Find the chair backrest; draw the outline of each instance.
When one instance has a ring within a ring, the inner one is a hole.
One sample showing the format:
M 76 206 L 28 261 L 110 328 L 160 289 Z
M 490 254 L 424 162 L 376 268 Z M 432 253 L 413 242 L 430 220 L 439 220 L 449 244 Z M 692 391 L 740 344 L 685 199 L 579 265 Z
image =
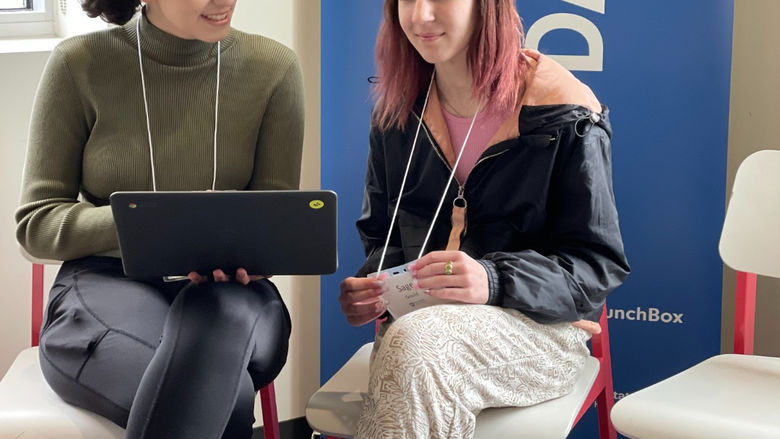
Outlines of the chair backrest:
M 737 284 L 735 306 L 734 353 L 753 354 L 756 274 L 780 279 L 780 151 L 767 150 L 757 152 L 747 157 L 738 168 L 724 221 L 719 247 L 720 256 L 725 264 L 737 271 Z

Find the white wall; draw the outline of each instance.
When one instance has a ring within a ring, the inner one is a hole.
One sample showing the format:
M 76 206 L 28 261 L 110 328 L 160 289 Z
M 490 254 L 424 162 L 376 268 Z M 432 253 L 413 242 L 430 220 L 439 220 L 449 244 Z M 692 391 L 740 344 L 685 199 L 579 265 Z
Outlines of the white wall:
M 780 44 L 780 28 L 776 25 L 780 19 L 780 3 L 776 0 L 735 0 L 734 35 L 733 45 L 729 137 L 727 199 L 730 195 L 736 169 L 745 157 L 758 150 L 769 149 L 780 150 L 780 138 L 777 127 L 780 120 L 780 57 L 777 49 Z M 757 288 L 755 350 L 760 355 L 780 356 L 780 321 L 776 317 L 780 309 L 780 280 L 759 277 Z M 736 282 L 734 271 L 724 266 L 723 312 L 722 321 L 722 352 L 733 352 L 734 291 Z
M 0 94 L 2 98 L 0 108 L 0 149 L 5 159 L 0 162 L 0 259 L 0 282 L 3 286 L 3 290 L 0 294 L 0 371 L 5 372 L 18 352 L 30 345 L 30 277 L 31 267 L 20 255 L 15 238 L 15 224 L 13 214 L 18 204 L 18 200 L 32 99 L 44 65 L 48 56 L 48 51 L 35 53 L 20 53 L 0 54 Z
M 0 228 L 0 281 L 4 287 L 0 297 L 0 373 L 5 372 L 18 352 L 29 346 L 30 310 L 30 264 L 19 255 L 14 233 L 15 227 L 13 216 L 18 200 L 30 112 L 34 93 L 49 52 L 0 53 L 0 134 L 0 150 L 6 158 L 0 167 Z M 274 1 L 270 0 L 240 0 L 237 6 L 233 24 L 238 29 L 271 37 L 294 49 L 298 53 L 303 69 L 306 94 L 306 125 L 302 179 L 302 187 L 310 189 L 319 188 L 320 180 L 319 140 L 320 125 L 319 106 L 320 47 L 319 0 Z M 280 420 L 284 420 L 302 416 L 308 397 L 319 387 L 319 277 L 278 277 L 274 278 L 292 315 L 293 329 L 287 364 L 276 381 L 276 394 Z M 47 271 L 47 289 L 57 267 L 49 267 Z M 258 402 L 256 418 L 261 420 Z
M 283 43 L 297 52 L 303 69 L 306 106 L 306 122 L 301 187 L 305 189 L 316 189 L 320 187 L 320 17 L 319 0 L 273 1 L 239 0 L 232 24 L 238 29 L 267 36 Z M 303 277 L 289 278 L 275 277 L 274 281 L 278 286 L 290 310 L 294 322 L 287 365 L 275 382 L 280 420 L 303 416 L 305 405 L 311 394 L 319 388 L 320 283 L 318 277 Z M 256 405 L 256 418 L 260 421 L 259 401 Z

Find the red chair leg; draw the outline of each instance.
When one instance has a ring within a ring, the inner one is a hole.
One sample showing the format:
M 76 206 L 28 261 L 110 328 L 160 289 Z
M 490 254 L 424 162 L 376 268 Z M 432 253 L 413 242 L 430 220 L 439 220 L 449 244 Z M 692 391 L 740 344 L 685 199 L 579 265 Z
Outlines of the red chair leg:
M 614 403 L 613 379 L 612 374 L 607 315 L 607 310 L 605 306 L 599 323 L 603 333 L 592 336 L 592 355 L 599 360 L 600 368 L 597 376 L 574 422 L 576 424 L 595 401 L 597 407 L 597 411 L 600 439 L 617 439 L 617 433 L 610 419 L 610 413 Z
M 272 382 L 260 390 L 260 394 L 263 422 L 264 439 L 281 439 L 279 427 L 278 415 L 275 396 L 274 384 Z
M 607 310 L 605 305 L 600 321 L 600 325 L 603 333 L 593 339 L 593 352 L 596 357 L 600 359 L 600 367 L 599 374 L 603 383 L 603 387 L 596 398 L 599 428 L 599 435 L 600 439 L 617 439 L 617 433 L 610 419 L 610 413 L 614 403 L 614 396 L 610 345 L 608 327 Z
M 611 374 L 611 369 L 609 372 L 610 377 L 606 378 L 606 385 L 602 392 L 598 396 L 596 401 L 598 414 L 599 434 L 600 439 L 617 439 L 617 433 L 610 419 L 610 415 L 614 402 L 614 397 Z
M 32 297 L 31 332 L 31 346 L 38 346 L 41 326 L 42 325 L 43 303 L 44 275 L 44 266 L 41 264 L 34 264 L 32 266 Z

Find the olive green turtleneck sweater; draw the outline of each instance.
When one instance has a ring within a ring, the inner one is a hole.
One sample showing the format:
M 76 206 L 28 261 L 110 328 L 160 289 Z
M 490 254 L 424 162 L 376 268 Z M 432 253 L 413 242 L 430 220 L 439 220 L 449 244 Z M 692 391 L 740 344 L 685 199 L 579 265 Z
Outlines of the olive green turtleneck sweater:
M 67 260 L 94 254 L 118 255 L 116 231 L 108 201 L 111 192 L 123 190 L 152 190 L 151 166 L 135 32 L 135 18 L 122 27 L 68 39 L 54 49 L 46 67 L 34 103 L 20 206 L 16 213 L 18 242 L 34 257 Z M 296 189 L 299 184 L 303 131 L 303 95 L 301 73 L 294 53 L 283 45 L 263 37 L 234 30 L 221 42 L 221 60 L 216 189 Z M 196 40 L 183 40 L 165 33 L 143 18 L 141 22 L 141 43 L 158 190 L 210 190 L 213 171 L 213 145 L 217 45 Z

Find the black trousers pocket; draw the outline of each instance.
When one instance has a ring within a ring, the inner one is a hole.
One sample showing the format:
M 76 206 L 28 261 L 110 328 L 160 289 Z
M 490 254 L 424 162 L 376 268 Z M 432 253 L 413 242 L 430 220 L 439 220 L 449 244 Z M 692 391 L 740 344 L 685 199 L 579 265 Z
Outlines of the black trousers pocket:
M 67 288 L 50 302 L 41 339 L 41 350 L 43 355 L 50 359 L 57 359 L 53 361 L 62 374 L 77 380 L 82 368 L 109 329 L 92 315 L 84 305 L 78 294 L 76 288 Z

